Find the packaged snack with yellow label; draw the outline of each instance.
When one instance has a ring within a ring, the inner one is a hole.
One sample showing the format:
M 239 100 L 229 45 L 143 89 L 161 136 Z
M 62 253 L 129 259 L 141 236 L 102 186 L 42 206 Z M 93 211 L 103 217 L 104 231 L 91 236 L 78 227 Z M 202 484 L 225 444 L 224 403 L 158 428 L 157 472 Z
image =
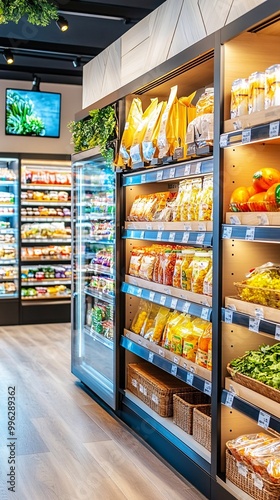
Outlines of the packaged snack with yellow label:
M 132 164 L 141 162 L 143 160 L 142 147 L 142 142 L 145 135 L 149 120 L 151 115 L 157 108 L 158 102 L 158 98 L 151 99 L 150 104 L 143 114 L 140 122 L 134 134 L 132 142 L 130 149 L 130 155 Z
M 142 108 L 142 101 L 138 98 L 134 98 L 131 104 L 127 119 L 125 125 L 121 141 L 119 153 L 116 164 L 119 166 L 126 166 L 130 165 L 130 148 L 132 144 L 134 135 L 138 127 L 141 122 L 143 113 Z
M 210 368 L 210 364 L 212 367 L 212 346 L 210 343 L 212 339 L 212 323 L 209 323 L 207 327 L 199 339 L 195 362 L 199 365 L 205 368 Z M 209 360 L 208 362 L 208 357 L 209 345 L 211 349 L 211 364 Z
M 151 112 L 149 119 L 144 137 L 142 142 L 142 146 L 143 160 L 149 163 L 153 158 L 155 154 L 156 149 L 156 145 L 158 130 L 161 117 L 162 110 L 165 109 L 167 103 L 163 101 L 158 103 L 157 107 Z
M 182 254 L 181 275 L 181 287 L 182 289 L 190 291 L 191 289 L 191 284 L 192 268 L 191 264 L 193 260 L 193 258 L 195 254 L 195 249 L 193 248 L 190 248 L 182 250 Z
M 198 204 L 198 221 L 208 221 L 212 220 L 213 195 L 213 176 L 204 177 L 202 189 L 199 197 Z
M 163 332 L 170 310 L 164 306 L 160 307 L 154 319 L 153 323 L 148 330 L 146 330 L 144 337 L 149 340 L 156 343 L 160 343 Z
M 191 291 L 199 294 L 203 294 L 203 285 L 204 279 L 208 271 L 212 264 L 212 252 L 210 251 L 207 252 L 203 251 L 197 251 L 193 257 L 192 266 L 191 287 Z
M 141 298 L 137 312 L 134 318 L 133 319 L 131 326 L 131 331 L 139 335 L 147 319 L 150 310 L 151 304 L 147 301 Z
M 171 87 L 171 89 L 167 105 L 162 115 L 161 120 L 157 141 L 157 145 L 159 152 L 158 157 L 162 158 L 168 154 L 170 147 L 169 141 L 173 141 L 175 136 L 174 133 L 174 126 L 171 120 L 173 115 L 172 114 L 172 109 L 176 98 L 177 90 L 177 86 Z

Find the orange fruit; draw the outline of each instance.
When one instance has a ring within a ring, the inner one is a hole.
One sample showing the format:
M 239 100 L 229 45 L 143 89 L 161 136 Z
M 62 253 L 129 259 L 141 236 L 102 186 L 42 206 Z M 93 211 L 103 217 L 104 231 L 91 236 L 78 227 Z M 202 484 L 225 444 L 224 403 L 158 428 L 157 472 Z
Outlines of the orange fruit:
M 232 193 L 230 200 L 230 203 L 245 203 L 249 200 L 250 196 L 249 192 L 247 188 L 243 186 L 236 188 Z
M 248 204 L 250 211 L 266 211 L 266 206 L 265 201 L 266 191 L 264 191 L 255 194 L 249 198 L 248 203 Z
M 265 196 L 265 201 L 272 202 L 280 204 L 280 182 L 274 184 L 266 191 Z
M 247 189 L 249 193 L 250 197 L 259 192 L 261 191 L 259 190 L 257 190 L 254 186 L 250 185 L 252 186 L 248 186 Z
M 277 169 L 266 167 L 268 168 L 263 168 L 253 174 L 253 183 L 252 183 L 256 190 L 257 191 L 266 191 L 271 186 L 275 183 L 279 183 L 280 181 L 280 173 Z

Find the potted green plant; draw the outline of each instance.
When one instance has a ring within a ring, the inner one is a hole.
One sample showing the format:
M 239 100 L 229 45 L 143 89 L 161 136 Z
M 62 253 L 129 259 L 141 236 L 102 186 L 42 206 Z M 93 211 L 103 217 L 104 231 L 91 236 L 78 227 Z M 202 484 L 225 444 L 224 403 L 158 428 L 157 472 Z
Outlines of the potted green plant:
M 0 24 L 11 22 L 18 23 L 22 17 L 26 16 L 29 23 L 36 25 L 46 26 L 53 20 L 57 20 L 59 16 L 57 11 L 57 7 L 52 1 L 46 0 L 0 0 Z

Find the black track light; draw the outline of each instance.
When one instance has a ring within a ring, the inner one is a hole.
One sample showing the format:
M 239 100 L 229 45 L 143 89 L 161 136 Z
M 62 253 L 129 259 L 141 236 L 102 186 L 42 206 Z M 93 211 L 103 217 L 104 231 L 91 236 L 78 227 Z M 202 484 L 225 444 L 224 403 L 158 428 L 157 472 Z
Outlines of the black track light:
M 63 16 L 59 16 L 58 21 L 57 19 L 56 24 L 60 30 L 64 32 L 67 31 L 69 26 L 68 27 L 68 22 Z
M 7 64 L 13 64 L 14 62 L 14 57 L 11 50 L 7 49 L 5 49 L 3 54 L 4 58 L 5 59 Z
M 81 59 L 80 57 L 76 57 L 72 62 L 74 68 L 80 67 L 81 65 Z
M 36 74 L 35 76 L 34 74 L 33 79 L 32 91 L 36 91 L 39 92 L 40 90 L 40 84 L 41 80 Z

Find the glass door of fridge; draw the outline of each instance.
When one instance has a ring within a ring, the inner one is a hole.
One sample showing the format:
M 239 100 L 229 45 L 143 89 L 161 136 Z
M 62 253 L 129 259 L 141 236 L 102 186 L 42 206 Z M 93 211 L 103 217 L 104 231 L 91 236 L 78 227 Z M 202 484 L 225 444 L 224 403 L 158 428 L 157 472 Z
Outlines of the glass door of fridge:
M 72 371 L 78 378 L 111 407 L 115 409 L 116 403 L 116 366 L 115 287 L 115 174 L 112 167 L 107 165 L 101 156 L 74 162 L 73 167 L 73 224 L 72 228 L 73 248 L 72 268 L 73 272 L 72 323 Z

